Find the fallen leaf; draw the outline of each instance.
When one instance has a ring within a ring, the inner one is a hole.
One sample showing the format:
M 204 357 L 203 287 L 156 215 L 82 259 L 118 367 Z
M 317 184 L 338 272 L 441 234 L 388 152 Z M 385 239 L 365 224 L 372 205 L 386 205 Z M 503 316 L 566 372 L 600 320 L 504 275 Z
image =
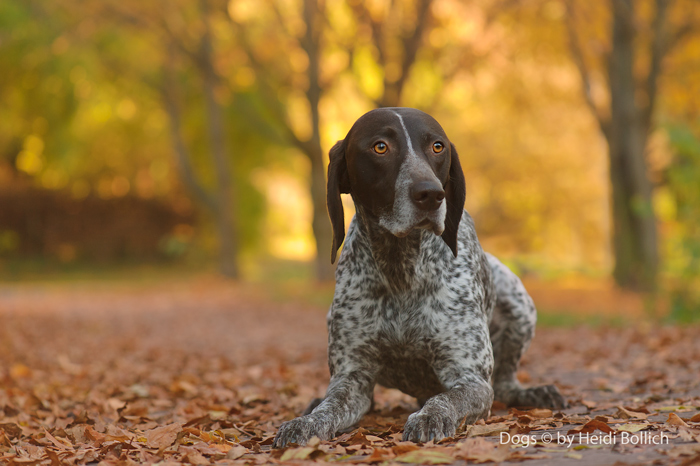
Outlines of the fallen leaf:
M 380 448 L 374 448 L 371 455 L 358 461 L 364 463 L 376 463 L 383 462 L 387 460 L 395 457 L 395 454 L 390 449 Z
M 14 423 L 4 423 L 0 424 L 0 428 L 5 432 L 8 438 L 13 439 L 20 437 L 22 434 L 22 430 L 20 426 Z
M 600 430 L 606 433 L 614 432 L 613 429 L 604 422 L 595 419 L 588 421 L 585 425 L 569 430 L 568 435 L 579 433 L 591 433 L 596 430 Z
M 640 412 L 632 411 L 625 408 L 621 406 L 617 406 L 617 411 L 615 415 L 616 418 L 625 419 L 635 419 L 646 420 L 648 416 L 647 414 Z
M 404 463 L 421 464 L 452 464 L 455 459 L 451 456 L 439 451 L 426 449 L 420 449 L 405 453 L 395 458 L 395 461 Z
M 182 461 L 188 463 L 195 465 L 209 465 L 210 461 L 201 454 L 195 451 L 190 451 L 183 457 Z
M 525 415 L 534 418 L 540 419 L 552 417 L 553 413 L 552 410 L 543 408 L 538 408 L 527 410 L 519 410 L 514 408 L 510 411 L 516 415 L 521 416 Z
M 395 446 L 391 447 L 394 454 L 399 455 L 412 451 L 420 449 L 415 443 L 411 442 L 398 442 Z
M 313 453 L 318 450 L 313 447 L 299 447 L 295 448 L 290 448 L 285 451 L 281 456 L 280 461 L 297 460 L 306 460 Z
M 695 442 L 700 442 L 700 436 L 696 435 L 694 435 L 692 431 L 689 429 L 683 428 L 679 428 L 678 432 L 679 436 L 683 441 L 690 442 L 697 441 Z
M 695 422 L 700 422 L 700 413 L 693 415 L 690 419 L 690 421 Z
M 498 445 L 481 437 L 476 438 L 470 438 L 457 444 L 455 448 L 455 456 L 465 459 L 472 460 L 478 463 L 487 462 L 502 462 L 508 460 L 512 455 L 508 445 Z
M 676 446 L 664 451 L 665 454 L 672 458 L 678 458 L 684 456 L 693 456 L 700 453 L 700 444 L 684 444 Z
M 597 403 L 595 401 L 583 400 L 581 402 L 584 406 L 590 410 L 596 407 L 597 405 Z
M 668 406 L 657 408 L 654 409 L 657 411 L 662 411 L 660 412 L 669 411 L 687 411 L 695 408 L 681 405 L 675 405 L 673 406 Z
M 168 425 L 149 430 L 143 433 L 147 440 L 147 445 L 151 448 L 165 448 L 173 444 L 177 438 L 178 433 L 182 431 L 182 425 L 178 423 L 173 423 Z
M 508 432 L 511 426 L 511 424 L 503 422 L 503 423 L 490 424 L 482 425 L 475 425 L 469 426 L 467 435 L 470 437 L 489 436 L 496 435 L 502 432 Z
M 679 417 L 679 416 L 672 412 L 671 412 L 665 424 L 665 425 L 682 427 L 689 428 L 688 424 L 684 422 L 684 420 Z
M 18 379 L 27 378 L 31 376 L 31 371 L 25 364 L 17 363 L 12 365 L 10 369 L 9 374 L 12 379 Z
M 650 425 L 652 424 L 641 424 L 630 423 L 618 426 L 616 430 L 619 431 L 623 431 L 627 432 L 634 433 L 644 430 L 652 426 Z

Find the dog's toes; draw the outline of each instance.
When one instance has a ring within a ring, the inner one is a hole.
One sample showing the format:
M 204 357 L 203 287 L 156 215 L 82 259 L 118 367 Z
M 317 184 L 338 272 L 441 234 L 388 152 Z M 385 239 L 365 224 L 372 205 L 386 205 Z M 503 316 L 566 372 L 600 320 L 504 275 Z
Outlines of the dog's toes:
M 509 405 L 513 406 L 546 408 L 553 409 L 565 409 L 569 407 L 568 403 L 560 393 L 557 387 L 553 385 L 545 385 L 541 386 L 521 389 L 516 395 L 513 400 Z
M 456 429 L 454 421 L 448 416 L 438 413 L 424 413 L 420 411 L 410 415 L 405 425 L 404 429 L 403 440 L 420 443 L 424 443 L 432 440 L 436 442 L 444 438 L 454 436 Z
M 318 437 L 322 440 L 329 440 L 332 435 L 328 433 L 325 427 L 325 423 L 310 416 L 303 416 L 287 422 L 283 423 L 273 441 L 272 448 L 282 448 L 293 443 L 300 445 L 304 445 L 314 436 Z

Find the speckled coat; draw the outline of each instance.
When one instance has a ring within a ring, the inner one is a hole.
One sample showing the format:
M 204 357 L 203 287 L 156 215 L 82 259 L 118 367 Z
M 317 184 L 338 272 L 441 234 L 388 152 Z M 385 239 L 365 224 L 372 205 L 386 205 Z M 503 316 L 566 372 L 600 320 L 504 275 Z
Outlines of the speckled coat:
M 277 448 L 292 443 L 304 444 L 313 436 L 329 440 L 337 431 L 353 425 L 371 408 L 373 388 L 378 383 L 415 397 L 422 408 L 407 419 L 403 439 L 420 442 L 452 436 L 461 422 L 471 423 L 488 416 L 494 398 L 509 405 L 562 408 L 567 404 L 553 385 L 523 389 L 515 377 L 519 361 L 534 333 L 537 311 L 519 279 L 497 259 L 481 250 L 472 218 L 463 209 L 465 187 L 457 152 L 435 120 L 416 109 L 376 109 L 359 119 L 345 139 L 332 148 L 328 193 L 329 211 L 334 228 L 333 258 L 344 237 L 340 192 L 351 192 L 357 212 L 349 227 L 336 272 L 335 296 L 328 315 L 330 384 L 325 398 L 313 401 L 303 416 L 283 424 L 273 444 Z

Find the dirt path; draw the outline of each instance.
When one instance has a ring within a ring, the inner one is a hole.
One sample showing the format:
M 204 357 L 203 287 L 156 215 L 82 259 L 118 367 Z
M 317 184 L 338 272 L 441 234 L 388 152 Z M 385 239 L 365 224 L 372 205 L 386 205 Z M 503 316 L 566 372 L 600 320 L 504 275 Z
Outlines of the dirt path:
M 341 460 L 348 463 L 459 463 L 479 461 L 523 461 L 531 465 L 586 464 L 700 464 L 700 333 L 697 328 L 660 328 L 642 325 L 614 328 L 541 328 L 522 365 L 521 379 L 528 384 L 556 382 L 573 406 L 564 412 L 496 410 L 486 424 L 461 433 L 458 439 L 414 450 L 414 445 L 400 442 L 400 428 L 415 405 L 412 399 L 390 390 L 376 389 L 376 410 L 363 420 L 361 429 L 343 434 L 333 442 L 269 454 L 270 439 L 281 422 L 299 413 L 310 399 L 323 393 L 327 384 L 325 308 L 271 300 L 261 289 L 205 279 L 147 286 L 111 285 L 0 285 L 0 463 L 19 464 L 121 464 L 169 462 L 262 464 L 297 457 L 299 461 Z M 508 434 L 524 441 L 538 440 L 539 445 L 526 448 L 499 444 Z M 625 429 L 645 429 L 636 438 L 647 445 L 622 444 Z M 571 445 L 546 444 L 547 436 L 573 439 Z M 668 444 L 651 444 L 662 433 Z M 615 445 L 594 445 L 607 440 Z

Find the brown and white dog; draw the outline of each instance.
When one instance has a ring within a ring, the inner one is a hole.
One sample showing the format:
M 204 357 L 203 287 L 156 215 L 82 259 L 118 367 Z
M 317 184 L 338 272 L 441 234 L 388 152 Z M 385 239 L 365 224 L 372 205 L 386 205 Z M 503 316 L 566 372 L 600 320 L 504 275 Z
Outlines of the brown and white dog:
M 438 122 L 424 112 L 409 108 L 381 108 L 369 112 L 356 121 L 344 140 L 338 142 L 330 151 L 327 202 L 334 233 L 332 261 L 345 238 L 345 243 L 337 266 L 335 295 L 328 315 L 330 383 L 325 398 L 313 401 L 303 416 L 282 424 L 272 446 L 279 448 L 291 443 L 304 444 L 314 435 L 324 440 L 357 423 L 371 407 L 374 385 L 380 384 L 416 397 L 422 408 L 408 417 L 402 438 L 420 443 L 452 436 L 462 421 L 472 423 L 488 416 L 494 398 L 509 406 L 564 408 L 567 403 L 554 385 L 523 388 L 515 377 L 519 361 L 535 332 L 536 308 L 520 281 L 507 267 L 481 249 L 471 217 L 463 208 L 466 194 L 464 177 L 457 152 Z M 351 193 L 357 212 L 345 237 L 341 193 Z

